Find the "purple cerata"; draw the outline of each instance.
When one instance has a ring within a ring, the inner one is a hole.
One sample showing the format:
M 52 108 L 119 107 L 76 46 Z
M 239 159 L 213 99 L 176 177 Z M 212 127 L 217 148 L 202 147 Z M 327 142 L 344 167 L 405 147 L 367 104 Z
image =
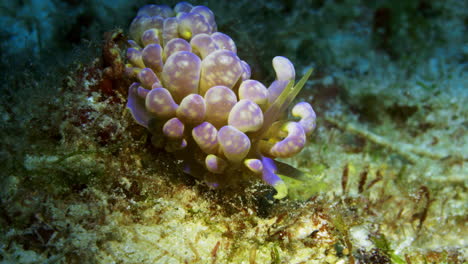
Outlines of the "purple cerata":
M 316 120 L 315 112 L 308 102 L 300 102 L 292 108 L 292 115 L 297 120 L 285 120 L 281 118 L 310 75 L 312 70 L 308 71 L 300 81 L 294 86 L 295 68 L 287 58 L 280 56 L 273 58 L 273 67 L 277 77 L 268 88 L 259 81 L 251 79 L 251 67 L 238 57 L 236 43 L 227 35 L 218 31 L 213 12 L 205 6 L 194 6 L 186 2 L 182 2 L 173 7 L 152 4 L 141 7 L 130 26 L 126 73 L 136 81 L 129 87 L 127 106 L 137 123 L 150 129 L 152 136 L 165 139 L 158 141 L 166 151 L 172 152 L 180 159 L 184 161 L 184 171 L 203 180 L 210 186 L 230 185 L 248 177 L 257 177 L 275 188 L 277 192 L 274 198 L 281 199 L 287 196 L 287 188 L 278 171 L 276 158 L 289 158 L 300 152 L 304 147 L 308 137 L 315 128 Z

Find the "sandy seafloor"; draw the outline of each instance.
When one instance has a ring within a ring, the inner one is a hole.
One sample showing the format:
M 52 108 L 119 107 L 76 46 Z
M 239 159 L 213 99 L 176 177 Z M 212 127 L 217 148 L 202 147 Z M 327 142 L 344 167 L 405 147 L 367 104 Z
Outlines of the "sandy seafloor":
M 279 201 L 273 199 L 274 189 L 258 181 L 236 190 L 213 189 L 183 173 L 179 163 L 172 155 L 152 146 L 147 130 L 135 123 L 126 106 L 126 90 L 130 81 L 123 76 L 108 79 L 102 71 L 111 64 L 101 53 L 108 50 L 102 34 L 120 29 L 125 37 L 133 16 L 144 1 L 30 1 L 1 1 L 0 6 L 1 66 L 0 128 L 0 263 L 466 263 L 467 253 L 468 159 L 468 2 L 459 0 L 367 1 L 362 0 L 320 1 L 208 1 L 192 3 L 207 5 L 215 13 L 219 31 L 232 36 L 238 48 L 238 55 L 252 66 L 253 77 L 268 85 L 275 78 L 270 59 L 278 55 L 286 56 L 294 63 L 298 80 L 310 66 L 315 71 L 295 101 L 310 101 L 317 114 L 317 127 L 300 155 L 282 161 L 308 173 L 310 177 L 300 181 L 288 178 L 289 196 Z M 124 59 L 125 47 L 117 38 L 115 43 Z M 172 7 L 176 1 L 160 1 Z

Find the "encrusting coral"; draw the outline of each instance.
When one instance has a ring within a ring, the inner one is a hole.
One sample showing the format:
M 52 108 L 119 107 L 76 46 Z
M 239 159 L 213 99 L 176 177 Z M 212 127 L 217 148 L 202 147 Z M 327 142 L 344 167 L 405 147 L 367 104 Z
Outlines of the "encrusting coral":
M 235 43 L 228 35 L 218 32 L 213 12 L 205 6 L 193 6 L 186 2 L 181 2 L 173 8 L 163 5 L 147 5 L 141 8 L 130 26 L 130 47 L 127 52 L 126 74 L 139 81 L 132 84 L 129 88 L 127 105 L 136 121 L 141 125 L 149 129 L 153 136 L 152 140 L 155 145 L 175 153 L 176 157 L 184 161 L 184 172 L 204 180 L 213 187 L 238 183 L 244 178 L 257 175 L 278 191 L 275 198 L 280 199 L 287 195 L 287 187 L 278 174 L 282 174 L 274 159 L 292 157 L 301 151 L 306 143 L 306 137 L 314 130 L 316 115 L 309 103 L 303 102 L 297 104 L 292 110 L 292 115 L 298 118 L 298 122 L 280 119 L 311 73 L 311 69 L 298 84 L 294 85 L 295 71 L 293 64 L 286 57 L 278 56 L 273 59 L 273 67 L 276 73 L 276 80 L 267 88 L 259 81 L 250 79 L 251 73 L 250 66 L 238 57 Z

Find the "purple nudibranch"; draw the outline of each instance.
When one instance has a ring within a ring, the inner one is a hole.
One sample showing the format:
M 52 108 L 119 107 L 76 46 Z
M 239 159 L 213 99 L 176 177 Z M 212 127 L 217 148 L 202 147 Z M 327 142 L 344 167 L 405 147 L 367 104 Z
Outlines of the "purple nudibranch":
M 311 73 L 310 69 L 298 84 L 294 86 L 295 72 L 294 65 L 286 57 L 278 56 L 273 59 L 273 67 L 277 78 L 268 88 L 259 81 L 251 79 L 251 69 L 248 63 L 238 57 L 236 44 L 228 35 L 218 32 L 214 14 L 207 6 L 194 6 L 186 2 L 180 2 L 174 8 L 164 5 L 148 5 L 141 7 L 129 28 L 129 48 L 127 52 L 128 63 L 125 72 L 136 81 L 129 87 L 127 106 L 137 123 L 149 129 L 153 136 L 165 140 L 158 140 L 166 150 L 172 152 L 184 162 L 184 171 L 201 179 L 211 186 L 221 186 L 235 183 L 237 177 L 240 182 L 247 175 L 260 178 L 266 183 L 274 187 L 277 192 L 274 198 L 281 199 L 288 195 L 286 185 L 279 175 L 274 158 L 293 157 L 305 147 L 307 137 L 315 128 L 316 114 L 308 102 L 299 102 L 292 110 L 292 116 L 299 118 L 297 121 L 281 120 L 282 113 L 304 85 Z

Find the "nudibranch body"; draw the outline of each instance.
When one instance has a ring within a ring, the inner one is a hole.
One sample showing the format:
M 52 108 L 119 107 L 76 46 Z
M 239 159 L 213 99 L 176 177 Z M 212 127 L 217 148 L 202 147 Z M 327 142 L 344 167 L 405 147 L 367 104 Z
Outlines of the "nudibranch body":
M 186 2 L 181 2 L 173 8 L 163 5 L 147 5 L 141 8 L 130 26 L 130 47 L 127 52 L 126 74 L 138 81 L 130 85 L 127 105 L 136 121 L 151 132 L 155 143 L 173 153 L 185 163 L 184 171 L 202 179 L 212 186 L 234 184 L 249 176 L 257 176 L 277 190 L 275 198 L 280 199 L 287 195 L 286 185 L 280 177 L 275 158 L 293 157 L 305 147 L 307 137 L 314 130 L 316 115 L 309 103 L 303 102 L 297 104 L 292 110 L 292 115 L 300 119 L 296 121 L 284 120 L 280 118 L 311 74 L 311 70 L 294 86 L 295 70 L 293 65 L 286 57 L 278 56 L 273 59 L 273 67 L 276 73 L 276 80 L 267 88 L 259 81 L 250 79 L 251 71 L 249 64 L 238 58 L 236 44 L 228 35 L 218 32 L 213 12 L 205 6 L 193 6 Z

